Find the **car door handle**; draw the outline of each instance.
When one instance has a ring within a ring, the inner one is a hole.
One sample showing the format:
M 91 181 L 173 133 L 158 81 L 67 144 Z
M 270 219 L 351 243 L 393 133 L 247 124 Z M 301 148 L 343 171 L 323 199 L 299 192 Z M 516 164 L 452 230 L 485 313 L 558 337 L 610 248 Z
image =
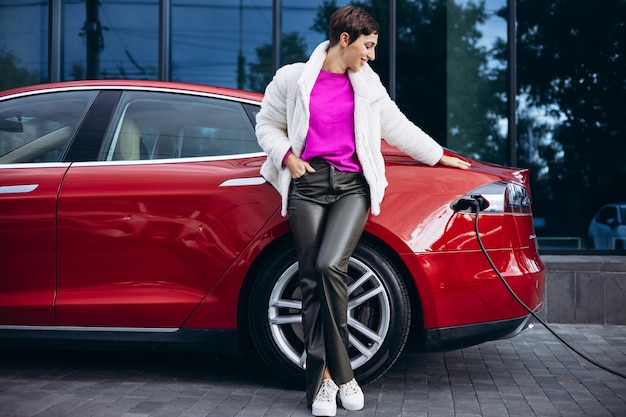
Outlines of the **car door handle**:
M 262 177 L 252 177 L 248 178 L 240 178 L 230 179 L 223 182 L 218 186 L 222 187 L 246 186 L 255 185 L 259 185 L 264 183 L 267 181 Z
M 0 186 L 0 194 L 14 194 L 29 193 L 35 190 L 40 184 L 25 184 L 23 185 L 16 185 L 4 186 Z

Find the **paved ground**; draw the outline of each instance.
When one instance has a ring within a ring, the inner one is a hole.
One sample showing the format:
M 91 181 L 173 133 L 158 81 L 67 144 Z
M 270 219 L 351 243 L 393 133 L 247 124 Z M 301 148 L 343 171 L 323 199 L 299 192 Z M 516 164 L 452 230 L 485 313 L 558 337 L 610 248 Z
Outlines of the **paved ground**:
M 0 350 L 0 417 L 103 416 L 125 417 L 188 416 L 249 417 L 268 416 L 310 416 L 301 387 L 290 387 L 280 383 L 261 365 L 230 359 L 178 354 Z M 366 408 L 359 412 L 338 411 L 338 416 L 385 417 L 427 417 L 588 416 L 626 416 L 626 381 L 591 365 L 569 351 L 541 326 L 536 326 L 533 330 L 511 339 L 488 343 L 457 351 L 424 355 L 405 354 L 386 376 L 365 387 Z M 559 334 L 601 363 L 626 374 L 626 326 L 574 325 L 553 325 Z

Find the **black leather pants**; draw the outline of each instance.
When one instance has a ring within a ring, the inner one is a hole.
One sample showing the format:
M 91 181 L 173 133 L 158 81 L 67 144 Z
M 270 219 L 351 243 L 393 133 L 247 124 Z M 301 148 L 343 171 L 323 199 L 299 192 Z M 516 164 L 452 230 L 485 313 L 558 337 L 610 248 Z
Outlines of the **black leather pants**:
M 321 159 L 314 159 L 310 163 L 316 171 L 293 180 L 290 193 L 288 210 L 290 222 L 296 245 L 302 295 L 302 318 L 306 352 L 307 384 L 307 402 L 310 407 L 322 381 L 324 369 L 328 368 L 335 382 L 341 384 L 348 382 L 354 377 L 348 353 L 347 302 L 347 272 L 349 259 L 356 247 L 367 220 L 370 204 L 368 184 L 360 173 L 341 172 Z

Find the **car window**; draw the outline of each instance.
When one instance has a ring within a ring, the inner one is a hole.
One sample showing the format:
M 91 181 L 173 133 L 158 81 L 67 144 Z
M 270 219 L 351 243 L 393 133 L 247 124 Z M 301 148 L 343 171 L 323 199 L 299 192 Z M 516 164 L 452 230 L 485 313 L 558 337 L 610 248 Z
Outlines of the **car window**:
M 70 92 L 57 92 L 26 96 L 0 101 L 0 164 L 47 162 L 57 162 L 61 161 L 80 122 L 93 102 L 97 95 L 97 91 L 74 91 Z
M 251 110 L 247 109 L 239 102 L 222 99 L 172 93 L 146 92 L 136 92 L 131 91 L 123 94 L 109 132 L 101 160 L 142 160 L 231 155 L 261 152 L 249 114 Z
M 601 209 L 598 215 L 598 222 L 606 224 L 608 223 L 609 219 L 612 219 L 617 220 L 617 208 L 614 206 L 606 206 Z

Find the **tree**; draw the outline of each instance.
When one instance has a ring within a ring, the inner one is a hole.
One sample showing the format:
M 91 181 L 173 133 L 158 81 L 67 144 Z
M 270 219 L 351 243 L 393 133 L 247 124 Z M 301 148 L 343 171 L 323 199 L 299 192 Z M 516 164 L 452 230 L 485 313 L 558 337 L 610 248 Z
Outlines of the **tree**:
M 0 49 L 0 74 L 3 74 L 0 78 L 0 91 L 11 88 L 35 84 L 39 82 L 39 78 L 36 73 L 30 71 L 24 67 L 20 67 L 20 60 L 10 51 L 5 51 L 4 49 Z
M 626 0 L 608 0 L 600 2 L 590 2 L 586 0 L 517 0 L 518 81 L 521 94 L 534 109 L 548 109 L 543 116 L 544 125 L 550 133 L 553 143 L 540 149 L 541 156 L 550 163 L 545 180 L 534 186 L 534 193 L 548 191 L 551 200 L 547 201 L 545 216 L 549 217 L 550 233 L 556 235 L 571 233 L 573 228 L 577 235 L 584 237 L 587 223 L 601 204 L 626 199 L 626 187 L 622 186 L 626 173 L 626 121 L 623 108 L 626 98 Z M 547 125 L 549 119 L 555 126 Z
M 256 52 L 258 61 L 249 64 L 248 87 L 251 91 L 263 92 L 273 77 L 272 56 L 272 44 L 264 44 L 256 48 Z M 304 38 L 295 32 L 283 35 L 281 42 L 281 59 L 284 64 L 306 61 L 307 57 L 306 52 L 306 44 Z
M 447 37 L 446 69 L 447 123 L 448 145 L 455 150 L 470 157 L 498 163 L 505 163 L 506 159 L 507 140 L 500 128 L 500 122 L 507 116 L 507 97 L 506 56 L 501 57 L 493 55 L 486 45 L 481 47 L 482 33 L 477 26 L 486 23 L 487 16 L 484 1 L 479 3 L 468 3 L 464 6 L 451 2 L 447 3 Z M 507 40 L 497 40 L 496 43 L 505 43 Z

